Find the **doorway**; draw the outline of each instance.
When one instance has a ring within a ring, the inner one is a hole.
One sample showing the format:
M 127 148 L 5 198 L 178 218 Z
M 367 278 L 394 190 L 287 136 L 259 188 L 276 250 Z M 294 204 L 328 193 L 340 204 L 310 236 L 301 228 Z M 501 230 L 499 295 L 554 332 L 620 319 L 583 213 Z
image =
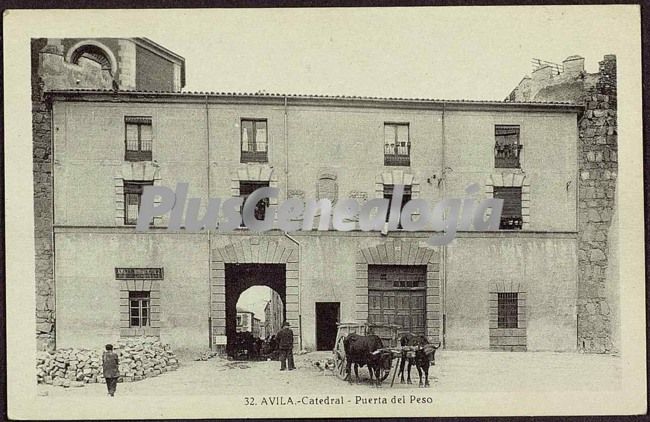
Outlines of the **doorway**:
M 317 350 L 333 350 L 335 343 L 337 331 L 337 324 L 340 319 L 340 302 L 316 302 L 316 342 Z
M 254 328 L 252 324 L 260 324 L 265 317 L 265 308 L 263 304 L 269 296 L 256 295 L 252 300 L 246 292 L 256 286 L 265 286 L 276 293 L 270 299 L 276 299 L 272 309 L 274 321 L 284 321 L 286 317 L 286 283 L 285 278 L 286 270 L 284 264 L 259 264 L 248 263 L 244 264 L 225 264 L 225 322 L 225 331 L 227 339 L 227 353 L 232 357 L 241 343 L 242 332 L 251 334 L 243 336 L 251 339 L 260 337 L 260 325 Z M 250 325 L 245 325 L 243 320 L 250 321 Z M 243 294 L 244 300 L 239 303 Z

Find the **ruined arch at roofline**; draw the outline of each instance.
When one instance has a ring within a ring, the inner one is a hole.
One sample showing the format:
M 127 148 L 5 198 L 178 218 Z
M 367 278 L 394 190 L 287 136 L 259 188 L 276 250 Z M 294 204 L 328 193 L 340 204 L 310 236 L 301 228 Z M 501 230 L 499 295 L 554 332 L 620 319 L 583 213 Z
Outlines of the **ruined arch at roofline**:
M 99 50 L 100 53 L 103 54 L 109 63 L 111 76 L 114 77 L 117 71 L 117 62 L 115 57 L 111 50 L 105 45 L 95 40 L 84 40 L 77 43 L 68 50 L 66 54 L 66 61 L 69 63 L 77 64 L 78 59 L 87 51 Z

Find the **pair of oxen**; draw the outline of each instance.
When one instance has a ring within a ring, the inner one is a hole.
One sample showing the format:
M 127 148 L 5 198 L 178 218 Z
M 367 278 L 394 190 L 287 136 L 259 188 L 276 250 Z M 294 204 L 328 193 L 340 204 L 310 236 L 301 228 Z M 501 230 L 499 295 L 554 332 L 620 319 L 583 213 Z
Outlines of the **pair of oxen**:
M 367 365 L 369 370 L 371 382 L 373 382 L 379 387 L 389 374 L 392 364 L 393 352 L 385 349 L 381 337 L 374 335 L 363 336 L 352 332 L 343 339 L 346 358 L 346 374 L 345 379 L 352 383 L 351 370 L 353 364 L 357 382 L 359 382 L 358 368 Z M 415 366 L 418 372 L 420 388 L 430 386 L 428 377 L 430 365 L 435 365 L 435 352 L 441 345 L 433 346 L 424 336 L 407 333 L 400 338 L 400 344 L 402 348 L 399 371 L 400 375 L 400 382 L 404 384 L 404 369 L 408 363 L 406 383 L 411 384 L 411 367 Z

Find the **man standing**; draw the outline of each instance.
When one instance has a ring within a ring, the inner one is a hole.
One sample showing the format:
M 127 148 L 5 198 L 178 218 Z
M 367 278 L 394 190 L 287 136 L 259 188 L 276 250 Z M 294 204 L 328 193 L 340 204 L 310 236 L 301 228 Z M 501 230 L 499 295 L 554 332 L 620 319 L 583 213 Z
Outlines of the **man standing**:
M 290 324 L 287 322 L 285 322 L 282 329 L 278 332 L 276 338 L 277 338 L 281 364 L 281 371 L 286 370 L 287 368 L 287 360 L 288 362 L 288 370 L 292 370 L 296 369 L 294 364 L 293 353 L 293 331 L 289 328 Z
M 103 355 L 103 375 L 105 379 L 109 395 L 113 397 L 116 390 L 117 383 L 119 376 L 119 360 L 117 354 L 113 351 L 113 347 L 110 343 L 105 346 L 106 350 Z

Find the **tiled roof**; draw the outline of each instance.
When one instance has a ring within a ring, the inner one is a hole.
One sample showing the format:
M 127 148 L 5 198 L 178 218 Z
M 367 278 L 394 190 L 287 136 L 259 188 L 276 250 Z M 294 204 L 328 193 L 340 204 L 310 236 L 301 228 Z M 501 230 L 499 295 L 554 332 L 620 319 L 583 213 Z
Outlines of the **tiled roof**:
M 417 98 L 364 96 L 344 95 L 304 94 L 260 93 L 223 92 L 205 91 L 158 91 L 136 90 L 120 90 L 116 91 L 108 89 L 67 89 L 47 91 L 51 94 L 81 93 L 94 94 L 122 94 L 145 95 L 182 96 L 202 96 L 225 97 L 249 97 L 253 98 L 266 97 L 309 99 L 352 100 L 365 101 L 393 101 L 419 103 L 452 103 L 486 105 L 520 104 L 521 105 L 551 105 L 574 106 L 577 104 L 570 102 L 543 102 L 539 101 L 519 102 L 514 102 L 502 100 L 479 100 L 457 99 L 450 100 L 442 99 Z

